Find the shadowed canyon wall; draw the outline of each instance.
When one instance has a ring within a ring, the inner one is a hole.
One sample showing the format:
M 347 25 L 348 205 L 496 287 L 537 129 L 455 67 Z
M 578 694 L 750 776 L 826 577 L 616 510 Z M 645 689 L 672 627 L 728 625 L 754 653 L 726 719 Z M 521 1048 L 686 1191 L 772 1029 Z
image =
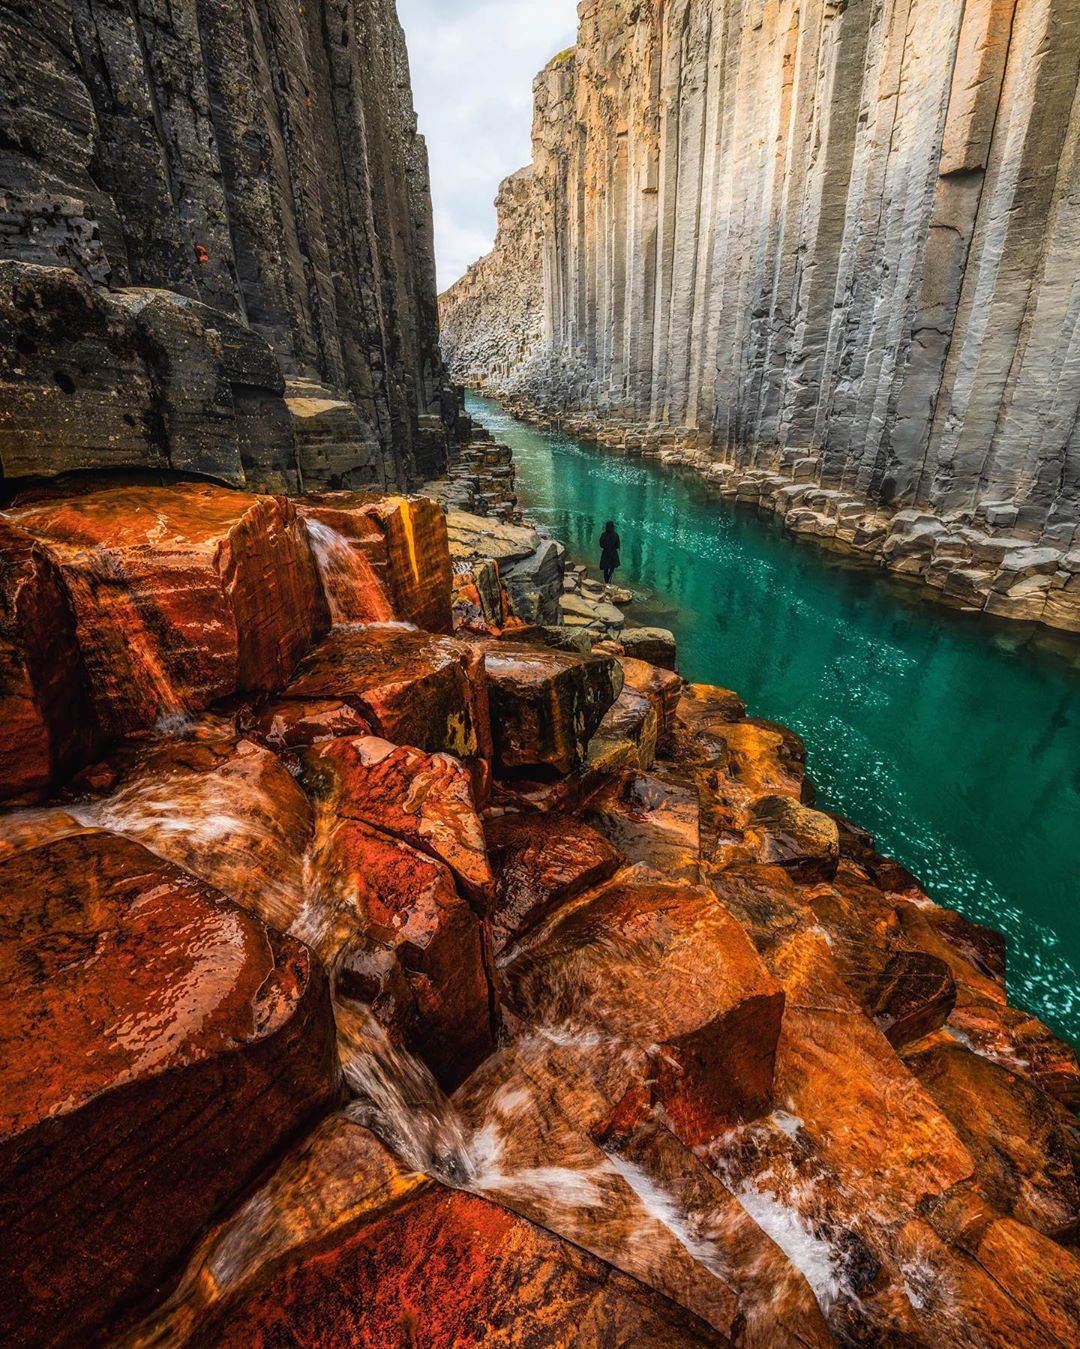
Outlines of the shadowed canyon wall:
M 1078 244 L 1080 240 L 1080 7 L 1069 0 L 604 0 L 582 6 L 578 49 L 553 61 L 537 78 L 533 165 L 504 189 L 497 247 L 443 299 L 445 346 L 455 377 L 542 407 L 706 453 L 707 463 L 785 471 L 788 479 L 839 490 L 870 506 L 904 510 L 1052 546 L 1063 556 L 1075 547 L 1080 509 L 1080 374 Z
M 404 40 L 391 0 L 44 0 L 2 0 L 0 14 L 0 457 L 5 480 L 83 470 L 144 468 L 208 474 L 230 482 L 271 489 L 399 483 L 441 468 L 452 406 L 438 350 L 432 234 L 426 151 L 416 130 Z

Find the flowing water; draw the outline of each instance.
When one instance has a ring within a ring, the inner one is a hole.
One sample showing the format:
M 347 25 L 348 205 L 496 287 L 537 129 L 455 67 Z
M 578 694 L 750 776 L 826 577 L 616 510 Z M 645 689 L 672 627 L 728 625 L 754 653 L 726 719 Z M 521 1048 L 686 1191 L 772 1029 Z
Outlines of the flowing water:
M 1080 891 L 1076 868 L 1080 827 L 1080 641 L 1060 648 L 1036 639 L 1032 627 L 955 611 L 926 600 L 916 588 L 785 534 L 775 521 L 715 499 L 697 479 L 557 434 L 532 430 L 489 401 L 472 398 L 472 415 L 514 449 L 521 505 L 596 573 L 598 538 L 606 520 L 615 519 L 621 532 L 623 566 L 616 580 L 642 597 L 629 613 L 631 623 L 669 626 L 678 637 L 681 669 L 688 678 L 737 689 L 754 713 L 786 723 L 805 737 L 821 803 L 874 831 L 881 847 L 919 875 L 935 899 L 1007 933 L 1012 997 L 1074 1041 L 1080 1041 Z

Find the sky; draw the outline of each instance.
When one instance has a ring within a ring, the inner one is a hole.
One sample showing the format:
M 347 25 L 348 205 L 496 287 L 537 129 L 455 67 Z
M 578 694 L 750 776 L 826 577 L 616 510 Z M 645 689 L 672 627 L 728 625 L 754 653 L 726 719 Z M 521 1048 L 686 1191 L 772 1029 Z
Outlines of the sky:
M 398 11 L 408 42 L 413 88 L 421 132 L 426 138 L 430 157 L 440 292 L 457 280 L 472 263 L 491 249 L 496 228 L 494 201 L 501 180 L 531 161 L 532 81 L 551 57 L 575 43 L 577 0 L 398 0 Z

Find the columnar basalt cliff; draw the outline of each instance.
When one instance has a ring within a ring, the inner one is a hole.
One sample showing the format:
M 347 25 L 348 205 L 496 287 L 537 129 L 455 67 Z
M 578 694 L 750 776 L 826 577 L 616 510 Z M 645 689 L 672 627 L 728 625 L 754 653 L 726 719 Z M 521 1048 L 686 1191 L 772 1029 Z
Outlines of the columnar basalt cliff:
M 439 354 L 426 150 L 416 131 L 403 36 L 391 0 L 155 2 L 132 5 L 105 0 L 16 1 L 0 8 L 0 464 L 5 482 L 78 470 L 133 469 L 208 475 L 236 484 L 267 488 L 393 486 L 434 473 L 445 460 L 446 425 L 454 413 Z
M 577 53 L 557 59 L 537 78 L 533 168 L 514 180 L 513 210 L 503 210 L 497 249 L 443 298 L 448 357 L 456 376 L 621 447 L 677 453 L 727 491 L 781 510 L 799 530 L 857 545 L 967 604 L 1080 631 L 1080 386 L 1075 353 L 1080 176 L 1080 12 L 1070 0 L 902 0 L 898 3 L 603 0 L 583 6 Z M 521 359 L 508 367 L 502 333 L 518 329 L 530 337 Z

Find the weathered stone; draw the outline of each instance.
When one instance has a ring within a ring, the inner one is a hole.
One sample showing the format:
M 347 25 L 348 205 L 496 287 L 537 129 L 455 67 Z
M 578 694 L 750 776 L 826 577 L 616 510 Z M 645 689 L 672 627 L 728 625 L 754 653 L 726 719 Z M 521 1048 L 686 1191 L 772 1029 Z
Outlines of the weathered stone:
M 323 621 L 314 566 L 301 525 L 290 505 L 274 498 L 249 496 L 214 486 L 189 484 L 167 488 L 116 488 L 40 502 L 11 511 L 9 517 L 44 543 L 60 570 L 76 616 L 76 637 L 84 660 L 99 722 L 110 733 L 125 733 L 208 706 L 214 700 L 239 692 L 270 692 L 284 685 Z
M 297 506 L 302 517 L 324 531 L 312 537 L 336 622 L 403 621 L 437 634 L 452 631 L 451 599 L 452 571 L 444 512 L 434 501 L 423 497 L 390 497 L 348 493 L 334 493 L 306 498 Z
M 20 853 L 0 866 L 6 902 L 1 920 L 3 1137 L 0 1147 L 0 1206 L 5 1234 L 0 1319 L 6 1341 L 55 1344 L 96 1340 L 107 1321 L 155 1290 L 218 1208 L 260 1172 L 296 1131 L 329 1103 L 338 1085 L 332 1017 L 323 969 L 305 947 L 276 935 L 209 887 L 130 842 L 95 831 Z
M 75 620 L 58 570 L 43 547 L 31 537 L 0 518 L 0 798 L 39 792 L 90 757 L 98 731 L 75 631 Z
M 491 898 L 492 875 L 470 775 L 461 762 L 445 754 L 430 755 L 368 736 L 333 739 L 313 749 L 306 757 L 307 779 L 318 789 L 325 806 L 336 818 L 359 820 L 392 835 L 447 864 L 466 893 L 483 912 L 487 910 Z
M 395 744 L 411 745 L 430 753 L 445 751 L 463 757 L 489 754 L 490 734 L 482 651 L 465 642 L 388 625 L 337 629 L 302 662 L 284 693 L 286 699 L 307 702 L 313 699 L 340 698 L 361 713 L 379 735 Z
M 308 702 L 273 699 L 241 715 L 241 725 L 247 735 L 279 753 L 305 748 L 339 736 L 353 736 L 367 734 L 371 728 L 363 717 L 347 704 L 337 699 L 325 699 Z
M 767 1112 L 772 1098 L 773 1059 L 784 1001 L 743 932 L 707 889 L 668 883 L 646 871 L 631 871 L 557 913 L 517 949 L 505 972 L 511 1004 L 531 1025 L 587 1035 L 597 1034 L 627 1054 L 606 1056 L 605 1094 L 616 1103 L 630 1090 L 642 1090 L 663 1106 L 677 1136 L 690 1146 L 709 1141 L 724 1124 Z
M 495 878 L 495 891 L 491 914 L 497 951 L 517 938 L 563 904 L 609 879 L 624 861 L 617 849 L 593 828 L 567 815 L 509 814 L 487 820 L 484 831 Z
M 444 1087 L 453 1088 L 491 1052 L 494 1044 L 493 996 L 488 977 L 487 937 L 481 922 L 456 889 L 449 869 L 395 838 L 358 821 L 344 820 L 321 839 L 309 865 L 314 879 L 312 897 L 292 931 L 314 949 L 332 972 L 336 997 L 368 1006 L 393 1040 L 424 1060 Z
M 387 0 L 296 7 L 279 0 L 225 2 L 165 20 L 158 10 L 68 5 L 6 9 L 0 21 L 0 65 L 10 73 L 2 109 L 7 150 L 0 172 L 0 233 L 4 253 L 0 355 L 0 455 L 6 480 L 86 469 L 133 468 L 207 474 L 260 491 L 395 484 L 442 469 L 453 405 L 438 349 L 433 246 L 426 152 L 416 132 L 403 34 Z
M 668 629 L 652 628 L 628 628 L 620 633 L 619 640 L 627 656 L 638 659 L 671 671 L 676 671 L 676 641 L 674 636 Z
M 1080 1224 L 1080 1184 L 1067 1133 L 1068 1117 L 1062 1107 L 1017 1075 L 972 1052 L 947 1033 L 939 1032 L 928 1040 L 912 1045 L 903 1058 L 950 1120 L 975 1159 L 980 1186 L 997 1209 L 1057 1239 L 1071 1239 Z
M 583 764 L 590 739 L 622 689 L 623 680 L 619 665 L 608 656 L 578 657 L 521 643 L 501 642 L 487 646 L 485 658 L 497 763 L 505 770 L 546 769 L 565 775 Z
M 745 821 L 747 840 L 756 854 L 756 860 L 765 865 L 780 865 L 806 880 L 830 880 L 836 873 L 839 856 L 839 834 L 836 824 L 828 815 L 809 809 L 787 795 L 764 796 L 755 802 Z
M 700 878 L 700 823 L 698 794 L 693 785 L 678 777 L 659 770 L 650 773 L 636 772 L 623 774 L 590 802 L 586 817 L 632 863 L 644 863 L 669 879 L 696 883 Z

